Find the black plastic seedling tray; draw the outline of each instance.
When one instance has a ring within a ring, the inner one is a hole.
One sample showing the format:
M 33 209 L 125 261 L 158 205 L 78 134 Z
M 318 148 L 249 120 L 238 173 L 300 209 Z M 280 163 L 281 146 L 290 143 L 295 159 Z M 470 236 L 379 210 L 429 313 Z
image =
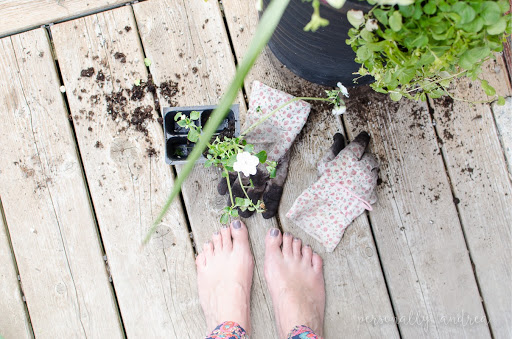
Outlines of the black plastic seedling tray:
M 200 112 L 200 118 L 194 123 L 203 130 L 209 117 L 217 106 L 211 105 L 209 106 L 171 107 L 163 107 L 162 109 L 165 140 L 165 160 L 167 164 L 174 165 L 185 163 L 195 144 L 191 142 L 187 139 L 188 129 L 180 127 L 174 119 L 176 114 L 180 112 L 186 116 L 190 117 L 191 112 L 196 111 Z M 227 116 L 218 127 L 214 135 L 219 135 L 230 126 L 234 126 L 234 136 L 240 136 L 239 104 L 234 104 L 231 108 Z M 200 163 L 207 161 L 202 155 L 197 162 Z

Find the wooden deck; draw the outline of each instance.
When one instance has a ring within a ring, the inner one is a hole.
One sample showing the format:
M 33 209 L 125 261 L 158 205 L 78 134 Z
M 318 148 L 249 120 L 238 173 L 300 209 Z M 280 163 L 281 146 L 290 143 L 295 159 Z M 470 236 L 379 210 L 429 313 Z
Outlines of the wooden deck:
M 175 176 L 182 168 L 164 165 L 163 135 L 156 111 L 151 119 L 132 121 L 135 112 L 143 113 L 147 107 L 217 104 L 247 48 L 259 18 L 251 1 L 202 1 L 147 0 L 87 16 L 83 16 L 127 1 L 54 1 L 45 8 L 39 0 L 0 2 L 0 17 L 9 19 L 0 34 L 0 104 L 3 110 L 0 168 L 0 336 L 7 338 L 201 338 L 207 330 L 196 291 L 195 244 L 203 244 L 220 225 L 217 220 L 226 200 L 216 194 L 217 170 L 197 167 L 183 188 L 182 199 L 175 202 L 148 246 L 140 247 L 141 241 L 170 191 Z M 324 257 L 327 296 L 325 338 L 512 338 L 512 89 L 504 60 L 499 56 L 487 65 L 483 76 L 508 100 L 505 107 L 488 104 L 475 105 L 443 99 L 419 103 L 403 100 L 396 104 L 364 87 L 351 91 L 347 112 L 341 120 L 331 115 L 327 106 L 315 105 L 306 126 L 294 146 L 291 166 L 278 217 L 267 221 L 259 215 L 246 220 L 256 263 L 252 293 L 252 317 L 253 339 L 277 338 L 270 298 L 263 275 L 264 237 L 270 226 L 293 232 Z M 334 253 L 328 253 L 284 216 L 297 196 L 316 179 L 316 164 L 336 131 L 352 137 L 364 129 L 372 135 L 371 149 L 381 161 L 379 200 L 373 211 L 354 221 Z M 293 76 L 266 50 L 245 81 L 244 92 L 249 95 L 253 79 L 296 95 L 322 95 L 324 89 Z M 453 93 L 456 97 L 474 100 L 486 99 L 478 85 L 461 80 Z M 132 91 L 136 79 L 147 80 L 150 75 L 157 85 L 166 84 L 168 89 L 142 95 Z M 246 96 L 241 92 L 238 99 L 243 120 L 247 107 Z M 9 36 L 6 35 L 55 21 L 63 22 Z M 23 24 L 16 21 L 29 9 L 31 14 Z M 149 67 L 144 66 L 144 57 L 152 60 Z M 67 6 L 67 13 L 54 6 Z

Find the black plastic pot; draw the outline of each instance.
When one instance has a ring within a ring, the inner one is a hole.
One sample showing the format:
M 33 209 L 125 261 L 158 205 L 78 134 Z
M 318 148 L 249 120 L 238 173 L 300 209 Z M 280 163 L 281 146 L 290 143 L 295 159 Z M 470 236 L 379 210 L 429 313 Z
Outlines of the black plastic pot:
M 351 9 L 361 10 L 367 13 L 372 7 L 366 1 L 348 0 L 342 8 L 338 10 L 323 4 L 320 8 L 320 15 L 331 23 L 327 26 L 319 29 L 315 32 L 305 32 L 304 28 L 311 19 L 313 9 L 310 2 L 304 2 L 300 0 L 291 0 L 277 28 L 268 44 L 271 50 L 278 60 L 298 76 L 311 82 L 327 86 L 336 86 L 337 82 L 341 82 L 346 88 L 370 83 L 374 79 L 369 76 L 358 79 L 356 84 L 352 81 L 360 75 L 352 75 L 360 69 L 360 64 L 355 62 L 355 53 L 349 45 L 345 42 L 348 38 L 348 30 L 352 27 L 347 19 L 347 11 Z M 271 0 L 264 0 L 265 7 Z
M 174 119 L 176 114 L 179 112 L 189 117 L 192 111 L 196 111 L 200 112 L 200 118 L 194 122 L 199 127 L 203 129 L 210 115 L 217 106 L 192 106 L 190 107 L 162 107 L 165 141 L 165 160 L 167 164 L 175 165 L 185 163 L 195 144 L 191 142 L 187 139 L 188 129 L 180 127 Z M 240 136 L 239 104 L 234 104 L 231 108 L 227 116 L 218 127 L 214 135 Z M 203 163 L 206 159 L 202 156 L 196 163 Z M 234 134 L 232 135 L 227 132 L 228 130 L 234 128 Z

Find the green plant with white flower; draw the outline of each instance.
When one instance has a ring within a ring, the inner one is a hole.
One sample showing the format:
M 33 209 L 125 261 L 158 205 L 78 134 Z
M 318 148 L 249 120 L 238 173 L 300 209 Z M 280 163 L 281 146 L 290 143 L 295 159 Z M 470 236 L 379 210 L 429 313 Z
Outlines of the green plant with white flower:
M 249 185 L 243 185 L 243 177 L 249 177 L 256 174 L 257 168 L 260 164 L 268 171 L 270 178 L 275 178 L 276 174 L 277 162 L 267 160 L 267 154 L 265 150 L 255 151 L 254 145 L 249 143 L 245 139 L 246 135 L 273 115 L 288 105 L 299 100 L 326 101 L 333 105 L 333 114 L 338 115 L 344 113 L 346 109 L 343 96 L 348 97 L 348 90 L 339 82 L 338 88 L 326 91 L 326 98 L 306 97 L 296 97 L 283 104 L 264 116 L 248 128 L 237 137 L 214 137 L 207 143 L 206 160 L 204 164 L 205 168 L 214 166 L 221 169 L 223 178 L 229 179 L 230 175 L 236 175 L 246 198 L 242 198 L 233 196 L 230 180 L 226 180 L 231 204 L 223 209 L 220 221 L 223 225 L 229 222 L 230 217 L 238 217 L 238 210 L 244 211 L 246 210 L 255 211 L 260 213 L 265 211 L 265 207 L 262 201 L 252 202 L 247 193 L 247 189 L 255 187 L 249 178 Z M 179 126 L 188 130 L 187 139 L 196 144 L 202 137 L 202 129 L 194 123 L 200 118 L 200 112 L 192 111 L 189 117 L 179 112 L 173 117 Z

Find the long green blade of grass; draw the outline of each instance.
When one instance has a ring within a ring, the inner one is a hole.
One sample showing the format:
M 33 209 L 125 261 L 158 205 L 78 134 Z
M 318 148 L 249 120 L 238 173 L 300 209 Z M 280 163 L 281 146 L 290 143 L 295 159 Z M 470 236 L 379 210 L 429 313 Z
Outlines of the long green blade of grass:
M 246 76 L 254 64 L 263 49 L 271 37 L 285 10 L 290 0 L 272 0 L 262 16 L 254 36 L 250 44 L 245 56 L 236 71 L 235 76 L 219 104 L 210 117 L 201 137 L 188 158 L 188 160 L 183 169 L 176 179 L 172 190 L 166 202 L 144 239 L 142 244 L 147 244 L 160 222 L 167 212 L 171 204 L 179 193 L 182 185 L 191 172 L 195 163 L 207 146 L 208 142 L 215 131 L 227 114 L 232 104 L 236 98 Z

